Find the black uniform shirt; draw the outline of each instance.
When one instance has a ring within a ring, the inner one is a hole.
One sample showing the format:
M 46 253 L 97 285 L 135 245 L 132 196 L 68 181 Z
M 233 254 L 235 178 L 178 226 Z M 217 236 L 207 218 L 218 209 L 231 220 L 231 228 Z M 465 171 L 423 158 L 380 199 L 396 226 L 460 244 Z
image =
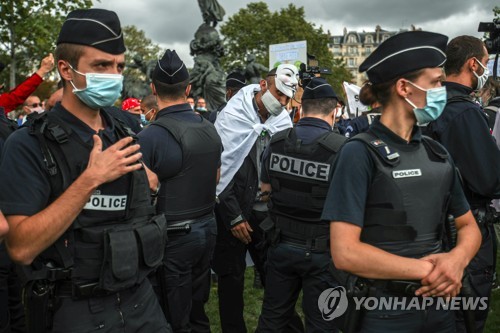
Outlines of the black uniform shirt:
M 455 162 L 466 185 L 464 190 L 472 206 L 486 204 L 493 198 L 500 198 L 500 152 L 489 130 L 486 119 L 480 106 L 476 103 L 465 101 L 458 101 L 447 104 L 441 116 L 429 125 L 432 136 L 445 146 Z M 469 95 L 473 92 L 471 88 L 452 82 L 444 82 L 449 96 L 460 95 Z
M 363 227 L 366 201 L 376 171 L 373 159 L 365 144 L 359 141 L 351 141 L 346 143 L 340 151 L 337 158 L 331 183 L 336 186 L 330 186 L 322 216 L 322 220 L 348 222 Z M 416 150 L 421 143 L 421 131 L 416 125 L 409 143 L 393 132 L 376 119 L 370 127 L 370 131 L 395 150 L 406 151 Z M 470 210 L 457 177 L 456 173 L 452 186 L 449 213 L 458 217 Z
M 35 136 L 29 134 L 29 128 L 23 127 L 9 136 L 5 144 L 0 165 L 0 182 L 2 190 L 0 192 L 0 207 L 5 215 L 20 215 L 31 216 L 43 210 L 49 203 L 51 188 L 49 180 L 50 176 L 43 161 L 43 155 L 39 143 Z M 86 143 L 93 147 L 93 135 L 97 133 L 86 124 L 65 109 L 61 104 L 57 103 L 50 112 L 54 112 Z M 116 142 L 113 123 L 106 112 L 101 110 L 101 116 L 106 127 L 98 133 L 103 142 L 103 149 Z
M 303 144 L 308 144 L 312 143 L 315 139 L 326 132 L 332 132 L 332 127 L 327 122 L 321 119 L 312 117 L 304 117 L 299 120 L 295 126 L 297 138 L 302 140 Z M 271 155 L 271 149 L 269 145 L 268 145 L 262 157 L 261 172 L 260 180 L 264 183 L 270 183 L 269 170 L 269 159 Z
M 171 178 L 180 172 L 182 167 L 182 148 L 169 131 L 160 126 L 151 125 L 141 131 L 138 135 L 144 162 L 147 166 L 157 174 L 160 180 Z M 190 122 L 202 122 L 202 117 L 194 112 L 189 104 L 185 103 L 172 106 L 163 109 L 158 112 L 157 119 L 169 114 L 179 120 Z

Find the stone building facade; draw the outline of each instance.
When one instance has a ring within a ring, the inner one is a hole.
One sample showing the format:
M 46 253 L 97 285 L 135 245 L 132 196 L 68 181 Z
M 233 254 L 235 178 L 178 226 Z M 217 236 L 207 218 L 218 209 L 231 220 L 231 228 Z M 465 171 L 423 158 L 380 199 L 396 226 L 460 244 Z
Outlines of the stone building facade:
M 334 59 L 344 59 L 347 68 L 351 73 L 354 79 L 353 82 L 360 87 L 367 78 L 365 73 L 361 74 L 357 71 L 360 65 L 383 41 L 396 34 L 407 30 L 391 31 L 383 30 L 378 24 L 373 32 L 366 32 L 348 31 L 345 27 L 342 35 L 335 35 L 330 37 L 329 50 L 332 52 Z M 421 30 L 412 25 L 410 30 Z

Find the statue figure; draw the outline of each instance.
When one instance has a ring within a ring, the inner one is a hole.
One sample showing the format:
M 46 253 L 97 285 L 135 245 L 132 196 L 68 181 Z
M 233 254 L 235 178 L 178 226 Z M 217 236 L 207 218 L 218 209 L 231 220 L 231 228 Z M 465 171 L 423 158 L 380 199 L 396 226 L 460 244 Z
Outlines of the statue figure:
M 150 94 L 151 90 L 149 85 L 152 79 L 152 74 L 156 65 L 156 60 L 144 61 L 138 54 L 133 58 L 133 62 L 127 65 L 128 68 L 132 68 L 137 69 L 143 74 L 141 75 L 133 74 L 129 75 L 125 75 L 123 84 L 124 86 L 122 94 L 122 98 L 133 97 L 140 99 Z
M 261 73 L 262 72 L 266 73 L 270 70 L 269 69 L 263 65 L 255 62 L 255 55 L 251 54 L 248 54 L 246 58 L 247 63 L 244 74 L 247 80 L 250 84 L 258 84 L 262 78 Z
M 224 55 L 223 47 L 217 31 L 210 24 L 203 23 L 198 29 L 195 34 L 195 39 L 191 41 L 190 46 L 191 53 L 194 57 L 194 66 L 190 73 L 190 79 L 192 87 L 191 93 L 195 99 L 200 96 L 205 98 L 208 111 L 215 111 L 221 104 L 225 102 L 225 74 L 219 62 L 219 58 Z
M 198 0 L 198 2 L 205 24 L 210 25 L 211 22 L 214 28 L 218 21 L 222 21 L 225 14 L 224 8 L 215 0 Z

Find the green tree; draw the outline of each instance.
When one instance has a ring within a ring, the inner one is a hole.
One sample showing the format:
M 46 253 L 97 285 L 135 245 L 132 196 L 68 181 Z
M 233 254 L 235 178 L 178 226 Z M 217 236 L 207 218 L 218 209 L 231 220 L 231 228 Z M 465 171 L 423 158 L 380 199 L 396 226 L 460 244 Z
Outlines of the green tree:
M 151 74 L 156 62 L 160 55 L 161 48 L 150 39 L 146 37 L 145 32 L 132 25 L 123 27 L 124 40 L 127 48 L 126 55 L 127 65 L 124 72 L 125 80 L 125 97 L 131 96 L 139 98 L 142 98 L 151 92 L 148 86 L 151 80 L 147 76 Z
M 75 0 L 71 1 L 57 0 L 15 0 L 3 1 L 0 7 L 0 51 L 1 55 L 0 60 L 10 66 L 9 81 L 11 88 L 16 85 L 16 78 L 30 74 L 39 64 L 41 59 L 49 53 L 53 52 L 58 34 L 63 21 L 67 14 L 71 11 L 80 8 L 89 8 L 93 5 L 91 0 Z
M 248 4 L 246 8 L 241 9 L 227 20 L 221 27 L 226 56 L 222 60 L 223 66 L 228 70 L 237 67 L 243 67 L 246 54 L 251 53 L 255 55 L 257 62 L 268 65 L 269 59 L 269 45 L 303 40 L 307 40 L 307 52 L 315 56 L 320 66 L 332 70 L 332 75 L 325 75 L 325 77 L 338 93 L 342 93 L 342 81 L 352 81 L 351 73 L 347 71 L 343 62 L 334 62 L 332 54 L 328 51 L 329 36 L 323 31 L 322 27 L 317 28 L 315 24 L 306 21 L 304 8 L 292 4 L 275 12 L 271 12 L 265 2 L 257 2 Z

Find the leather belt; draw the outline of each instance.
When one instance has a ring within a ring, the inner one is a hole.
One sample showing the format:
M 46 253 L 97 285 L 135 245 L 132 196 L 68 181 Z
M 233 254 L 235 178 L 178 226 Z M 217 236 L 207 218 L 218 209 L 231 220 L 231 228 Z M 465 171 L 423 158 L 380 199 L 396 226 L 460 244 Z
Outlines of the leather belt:
M 80 285 L 76 285 L 69 280 L 57 282 L 57 288 L 56 295 L 63 297 L 70 297 L 75 300 L 87 299 L 93 297 L 102 297 L 107 296 L 112 294 L 116 294 L 116 292 L 110 292 L 99 288 L 97 282 L 84 284 Z
M 181 220 L 175 220 L 171 222 L 168 222 L 167 220 L 167 226 L 170 227 L 174 227 L 190 225 L 200 221 L 205 218 L 212 217 L 214 213 L 210 213 L 193 219 Z
M 285 235 L 281 232 L 279 239 L 281 243 L 287 244 L 301 248 L 307 250 L 312 250 L 325 251 L 329 250 L 329 239 L 325 238 L 321 238 L 309 239 L 310 240 L 296 238 Z

